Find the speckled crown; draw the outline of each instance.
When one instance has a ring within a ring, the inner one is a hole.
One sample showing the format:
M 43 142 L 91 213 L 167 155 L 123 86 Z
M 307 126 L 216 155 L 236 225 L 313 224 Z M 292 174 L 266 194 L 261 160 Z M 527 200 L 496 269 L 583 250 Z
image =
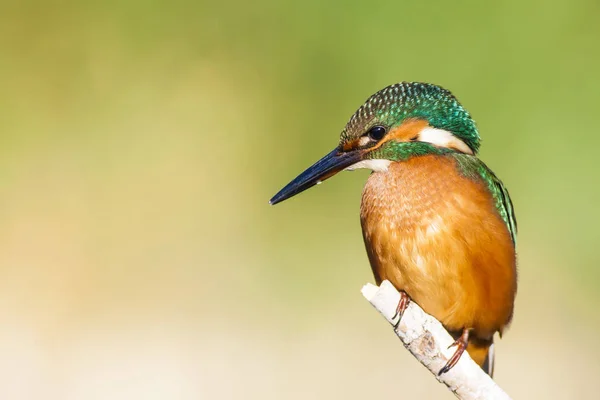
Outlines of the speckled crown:
M 480 145 L 480 137 L 474 121 L 450 91 L 432 84 L 415 82 L 402 82 L 387 87 L 372 95 L 353 115 L 342 132 L 340 140 L 343 143 L 358 138 L 375 125 L 382 124 L 390 128 L 401 125 L 406 119 L 424 119 L 434 128 L 443 129 L 452 133 L 464 142 L 476 153 Z

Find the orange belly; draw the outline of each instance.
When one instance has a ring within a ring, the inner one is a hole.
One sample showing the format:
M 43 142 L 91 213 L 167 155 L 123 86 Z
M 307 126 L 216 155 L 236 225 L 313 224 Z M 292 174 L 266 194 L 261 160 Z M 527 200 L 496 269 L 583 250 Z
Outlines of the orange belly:
M 516 289 L 516 259 L 514 245 L 507 227 L 495 209 L 493 198 L 483 183 L 463 176 L 456 169 L 455 161 L 449 156 L 429 155 L 390 164 L 388 171 L 371 173 L 364 190 L 361 207 L 361 220 L 368 256 L 377 282 L 387 279 L 399 290 L 403 290 L 427 312 L 434 316 L 450 331 L 459 331 L 465 328 L 472 329 L 473 344 L 482 341 L 485 352 L 467 349 L 481 366 L 495 332 L 502 332 L 511 320 Z

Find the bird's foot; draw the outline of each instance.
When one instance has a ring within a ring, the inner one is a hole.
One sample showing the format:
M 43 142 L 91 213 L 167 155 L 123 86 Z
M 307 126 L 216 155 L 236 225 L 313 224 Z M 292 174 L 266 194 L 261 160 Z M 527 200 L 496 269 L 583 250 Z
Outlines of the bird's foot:
M 393 316 L 393 320 L 394 319 L 398 318 L 396 322 L 394 324 L 394 329 L 397 329 L 400 323 L 403 314 L 408 306 L 410 302 L 410 298 L 404 291 L 400 291 L 400 299 L 397 306 L 395 315 Z
M 460 337 L 455 340 L 448 348 L 457 347 L 456 351 L 450 359 L 443 368 L 439 371 L 438 376 L 442 374 L 447 372 L 455 366 L 466 349 L 468 343 L 469 333 L 469 329 L 465 328 L 462 333 Z

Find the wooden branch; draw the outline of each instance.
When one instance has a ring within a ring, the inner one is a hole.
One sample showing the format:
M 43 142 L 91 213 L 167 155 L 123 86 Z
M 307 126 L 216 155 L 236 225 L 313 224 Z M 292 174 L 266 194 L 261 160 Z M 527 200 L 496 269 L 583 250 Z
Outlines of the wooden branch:
M 466 400 L 493 399 L 511 400 L 509 396 L 473 361 L 465 351 L 458 363 L 448 372 L 438 377 L 438 373 L 455 351 L 455 348 L 447 349 L 454 341 L 438 320 L 427 314 L 415 302 L 410 302 L 395 332 L 405 346 L 419 362 L 425 366 L 436 378 L 440 382 L 444 384 L 460 399 Z M 392 324 L 397 321 L 393 319 L 400 296 L 398 292 L 389 281 L 383 281 L 380 287 L 370 284 L 365 285 L 362 290 L 363 296 Z

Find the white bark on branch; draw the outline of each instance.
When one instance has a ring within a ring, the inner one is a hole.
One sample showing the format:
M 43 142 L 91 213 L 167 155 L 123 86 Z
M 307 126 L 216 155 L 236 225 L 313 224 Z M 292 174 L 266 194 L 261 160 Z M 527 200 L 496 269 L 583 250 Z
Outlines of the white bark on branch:
M 395 332 L 405 346 L 421 364 L 431 371 L 438 381 L 446 385 L 459 399 L 468 400 L 492 399 L 511 400 L 508 395 L 471 359 L 467 352 L 464 352 L 459 361 L 450 371 L 438 377 L 438 373 L 455 351 L 455 348 L 447 349 L 454 341 L 438 320 L 427 314 L 415 302 L 410 302 Z M 362 290 L 363 295 L 387 320 L 392 326 L 398 319 L 393 320 L 400 294 L 389 281 L 383 281 L 380 287 L 370 284 L 365 285 Z

